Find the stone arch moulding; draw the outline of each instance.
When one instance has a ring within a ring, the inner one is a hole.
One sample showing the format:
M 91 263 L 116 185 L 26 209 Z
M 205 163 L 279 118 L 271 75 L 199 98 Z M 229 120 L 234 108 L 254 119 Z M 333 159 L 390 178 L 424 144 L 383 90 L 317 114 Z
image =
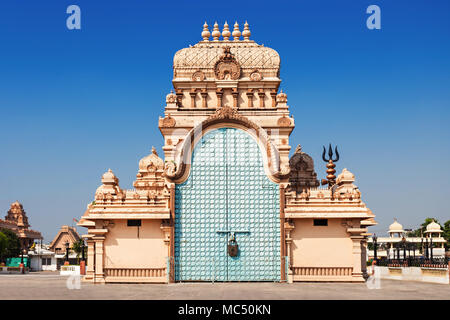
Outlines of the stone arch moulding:
M 189 178 L 192 153 L 197 144 L 205 134 L 216 129 L 229 127 L 243 130 L 253 138 L 259 146 L 263 159 L 265 173 L 270 180 L 278 184 L 281 179 L 285 179 L 289 174 L 289 167 L 280 168 L 280 157 L 277 149 L 270 140 L 265 130 L 247 118 L 239 114 L 236 109 L 229 107 L 222 107 L 214 114 L 196 126 L 187 134 L 181 147 L 176 152 L 175 158 L 176 168 L 173 172 L 166 171 L 166 177 L 173 182 L 178 184 L 184 182 Z

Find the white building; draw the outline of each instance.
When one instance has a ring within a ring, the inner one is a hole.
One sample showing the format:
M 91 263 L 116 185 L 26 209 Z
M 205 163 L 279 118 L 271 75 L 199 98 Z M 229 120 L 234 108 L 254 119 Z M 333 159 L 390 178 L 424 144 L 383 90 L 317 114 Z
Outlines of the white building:
M 28 251 L 28 256 L 30 259 L 30 263 L 31 271 L 56 271 L 60 269 L 60 266 L 64 264 L 65 258 L 65 253 L 56 253 L 50 250 L 48 245 L 42 244 L 36 244 L 33 250 Z M 69 255 L 69 261 L 72 265 L 78 259 L 75 253 L 71 252 Z
M 377 258 L 389 257 L 391 259 L 403 259 L 406 252 L 406 257 L 420 257 L 425 255 L 427 245 L 430 258 L 431 252 L 430 245 L 433 244 L 433 248 L 432 252 L 433 258 L 441 258 L 445 257 L 445 246 L 446 240 L 442 236 L 443 231 L 441 229 L 440 225 L 434 221 L 428 224 L 422 237 L 408 237 L 402 225 L 394 218 L 394 222 L 389 226 L 388 237 L 377 237 Z M 368 250 L 368 258 L 372 258 L 374 255 L 374 250 Z M 403 243 L 409 244 L 409 249 L 403 250 Z M 373 238 L 369 238 L 367 243 L 373 243 Z M 417 244 L 414 246 L 410 245 L 412 244 Z M 420 246 L 421 250 L 418 249 Z

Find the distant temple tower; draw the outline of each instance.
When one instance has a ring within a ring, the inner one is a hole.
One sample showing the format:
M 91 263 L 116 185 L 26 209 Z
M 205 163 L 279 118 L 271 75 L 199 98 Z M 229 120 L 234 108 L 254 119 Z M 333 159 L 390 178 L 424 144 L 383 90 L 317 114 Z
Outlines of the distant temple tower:
M 216 22 L 211 33 L 206 22 L 201 33 L 203 41 L 175 53 L 173 67 L 173 89 L 166 97 L 164 116 L 159 118 L 159 127 L 164 139 L 163 158 L 159 157 L 155 149 L 140 161 L 134 189 L 126 190 L 120 188 L 118 179 L 110 169 L 102 177 L 102 184 L 96 191 L 95 200 L 89 205 L 79 224 L 88 228 L 88 268 L 85 280 L 96 282 L 256 281 L 364 281 L 367 226 L 375 224 L 374 216 L 361 200 L 361 193 L 354 184 L 354 175 L 344 168 L 332 187 L 320 187 L 312 158 L 298 147 L 291 159 L 289 137 L 294 127 L 294 119 L 290 114 L 286 94 L 280 90 L 280 57 L 276 51 L 250 40 L 251 32 L 247 22 L 241 33 L 238 23 L 234 24 L 232 32 L 226 22 L 221 33 Z
M 48 249 L 57 253 L 63 253 L 64 255 L 66 248 L 66 244 L 68 244 L 70 249 L 72 247 L 74 243 L 78 242 L 81 238 L 77 232 L 75 227 L 71 227 L 63 224 L 57 234 L 49 245 Z
M 23 208 L 22 204 L 17 201 L 12 203 L 6 215 L 4 220 L 0 219 L 0 229 L 3 228 L 8 229 L 12 231 L 17 235 L 19 239 L 21 244 L 21 248 L 24 250 L 29 248 L 35 240 L 43 238 L 40 232 L 30 229 L 30 225 L 28 222 L 28 218 Z

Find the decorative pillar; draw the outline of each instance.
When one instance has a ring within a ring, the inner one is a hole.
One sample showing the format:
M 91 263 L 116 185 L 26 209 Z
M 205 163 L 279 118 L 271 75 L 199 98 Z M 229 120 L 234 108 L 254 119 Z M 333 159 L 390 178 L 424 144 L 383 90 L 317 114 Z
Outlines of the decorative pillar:
M 99 237 L 94 237 L 93 239 L 95 242 L 95 274 L 94 279 L 95 277 L 95 283 L 105 283 L 104 272 L 103 273 L 104 261 L 104 243 L 105 237 L 101 236 Z
M 182 105 L 183 91 L 181 89 L 177 89 L 176 92 L 176 97 L 177 105 L 178 107 L 182 107 Z
M 217 108 L 221 108 L 222 106 L 222 101 L 223 89 L 221 88 L 217 88 L 216 92 L 217 100 Z
M 167 253 L 169 257 L 170 255 L 170 242 L 171 226 L 169 221 L 167 221 L 163 220 L 163 221 L 161 224 L 160 228 L 162 231 L 164 235 L 164 242 L 167 247 Z
M 171 241 L 171 233 L 173 228 L 171 225 L 170 220 L 163 220 L 160 227 L 163 232 L 164 236 L 164 242 L 167 247 L 167 254 L 166 267 L 167 265 L 166 273 L 168 273 L 167 282 L 172 282 L 170 277 L 171 273 Z
M 248 89 L 246 93 L 248 100 L 248 108 L 253 108 L 253 91 L 252 89 Z
M 233 107 L 236 108 L 238 107 L 238 92 L 237 88 L 232 88 L 233 103 Z
M 272 103 L 272 107 L 275 108 L 276 106 L 276 97 L 277 93 L 275 89 L 272 89 L 270 93 Z
M 361 241 L 363 238 L 363 236 L 352 236 L 349 238 L 351 238 L 353 245 L 353 251 L 352 249 L 353 257 L 353 269 L 352 276 L 355 281 L 364 281 L 363 276 L 361 265 Z
M 260 101 L 260 106 L 258 107 L 263 108 L 264 108 L 265 104 L 264 102 L 265 94 L 263 89 L 259 89 L 258 94 Z
M 202 104 L 202 108 L 207 108 L 207 94 L 208 96 L 206 89 L 201 89 Z
M 196 108 L 196 103 L 195 99 L 197 94 L 195 87 L 194 89 L 193 87 L 189 93 L 191 98 L 191 103 L 190 107 L 192 108 Z
M 392 259 L 396 258 L 395 257 L 395 253 L 393 244 L 392 241 L 389 245 L 390 248 L 389 253 L 389 257 L 387 258 Z M 391 253 L 392 251 L 392 256 L 393 254 L 392 258 L 391 257 Z
M 175 252 L 175 245 L 174 241 L 175 237 L 175 184 L 171 183 L 169 187 L 170 189 L 169 210 L 170 208 L 170 221 L 171 229 L 170 233 L 169 260 L 170 258 L 169 265 L 169 282 L 171 283 L 175 282 L 175 262 L 174 258 Z
M 295 227 L 294 223 L 292 220 L 288 219 L 289 220 L 285 222 L 286 245 L 286 252 L 288 264 L 288 277 L 287 282 L 289 283 L 293 283 L 293 271 L 292 267 L 293 265 L 293 261 L 291 249 L 291 245 L 293 240 L 291 236 L 291 232 Z
M 83 278 L 88 281 L 92 281 L 94 280 L 95 268 L 95 243 L 92 239 L 88 239 L 86 242 L 88 247 L 87 252 L 87 263 L 86 276 Z
M 361 264 L 363 277 L 366 278 L 364 279 L 368 278 L 367 269 L 366 256 L 367 258 L 367 240 L 365 239 L 364 238 L 361 242 Z

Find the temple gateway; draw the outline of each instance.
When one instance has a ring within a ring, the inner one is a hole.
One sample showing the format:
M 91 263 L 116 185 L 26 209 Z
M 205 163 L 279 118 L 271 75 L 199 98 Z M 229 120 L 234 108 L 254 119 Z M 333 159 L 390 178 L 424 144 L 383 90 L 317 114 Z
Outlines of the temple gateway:
M 216 22 L 211 33 L 206 22 L 201 35 L 203 40 L 194 45 L 176 52 L 173 62 L 173 91 L 167 95 L 164 116 L 159 118 L 159 128 L 164 138 L 163 155 L 159 156 L 155 148 L 140 161 L 133 189 L 121 189 L 118 179 L 110 169 L 102 175 L 101 184 L 78 225 L 87 227 L 88 260 L 85 280 L 97 283 L 120 282 L 235 281 L 342 281 L 357 282 L 364 281 L 367 238 L 367 227 L 376 224 L 374 216 L 362 201 L 360 192 L 354 184 L 354 175 L 345 169 L 336 178 L 331 147 L 327 166 L 327 178 L 320 187 L 312 158 L 298 146 L 291 158 L 289 137 L 294 127 L 294 119 L 290 114 L 286 93 L 280 90 L 280 57 L 276 51 L 250 40 L 251 32 L 246 22 L 241 33 L 237 22 L 232 33 L 226 22 L 221 32 Z

